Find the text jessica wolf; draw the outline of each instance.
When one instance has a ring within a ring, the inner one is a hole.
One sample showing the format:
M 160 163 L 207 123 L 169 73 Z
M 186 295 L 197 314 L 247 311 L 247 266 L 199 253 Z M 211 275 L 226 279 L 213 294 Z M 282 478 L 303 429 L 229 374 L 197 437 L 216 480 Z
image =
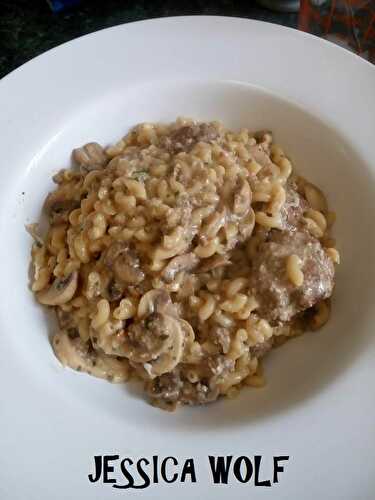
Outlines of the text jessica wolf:
M 87 475 L 91 483 L 103 483 L 119 489 L 144 489 L 153 484 L 168 483 L 196 483 L 200 479 L 194 458 L 178 459 L 172 456 L 161 457 L 154 455 L 148 458 L 144 457 L 136 460 L 129 457 L 121 457 L 117 455 L 98 455 L 94 457 L 93 472 Z M 246 456 L 216 456 L 208 455 L 207 459 L 210 479 L 214 485 L 228 485 L 234 482 L 249 483 L 257 487 L 270 487 L 279 482 L 280 474 L 284 472 L 286 463 L 289 459 L 288 455 L 273 456 L 270 460 L 272 464 L 265 473 L 265 466 L 262 455 Z

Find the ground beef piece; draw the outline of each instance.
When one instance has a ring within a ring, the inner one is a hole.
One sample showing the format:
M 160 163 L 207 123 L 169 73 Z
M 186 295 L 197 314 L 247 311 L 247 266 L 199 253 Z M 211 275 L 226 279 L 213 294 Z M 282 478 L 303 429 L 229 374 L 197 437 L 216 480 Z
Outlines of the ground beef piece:
M 259 359 L 263 357 L 272 349 L 273 345 L 273 338 L 270 338 L 263 342 L 259 343 L 255 345 L 250 348 L 250 354 L 251 356 Z
M 127 355 L 130 360 L 144 363 L 156 359 L 166 349 L 166 345 L 170 334 L 169 328 L 170 326 L 169 317 L 157 312 L 149 314 L 145 319 L 140 321 L 131 323 L 127 330 L 126 343 L 128 347 Z
M 196 124 L 186 125 L 179 128 L 172 132 L 171 136 L 165 138 L 165 146 L 175 154 L 183 151 L 188 152 L 199 142 L 210 142 L 218 139 L 219 132 L 213 124 L 207 123 L 202 123 L 200 124 Z
M 296 314 L 312 306 L 321 300 L 329 297 L 332 293 L 334 282 L 334 265 L 317 239 L 302 231 L 272 231 L 269 240 L 261 244 L 252 264 L 251 287 L 260 305 L 258 311 L 259 315 L 273 322 L 288 321 Z M 301 259 L 301 266 L 304 276 L 303 284 L 298 288 L 287 279 L 286 269 L 287 258 L 294 253 Z
M 178 368 L 170 372 L 162 375 L 147 383 L 146 390 L 155 405 L 168 410 L 174 410 L 179 403 L 191 405 L 204 404 L 216 400 L 219 394 L 218 389 L 212 389 L 207 385 L 201 382 L 194 384 L 182 379 Z
M 295 182 L 289 182 L 286 188 L 286 200 L 281 210 L 281 217 L 283 229 L 291 231 L 295 230 L 301 226 L 303 222 L 303 215 L 305 211 L 309 208 L 307 201 L 297 192 Z
M 146 390 L 149 395 L 152 399 L 158 400 L 162 400 L 167 403 L 176 403 L 179 399 L 183 384 L 182 379 L 181 381 L 179 370 L 175 368 L 172 372 L 166 373 L 154 379 L 146 385 Z

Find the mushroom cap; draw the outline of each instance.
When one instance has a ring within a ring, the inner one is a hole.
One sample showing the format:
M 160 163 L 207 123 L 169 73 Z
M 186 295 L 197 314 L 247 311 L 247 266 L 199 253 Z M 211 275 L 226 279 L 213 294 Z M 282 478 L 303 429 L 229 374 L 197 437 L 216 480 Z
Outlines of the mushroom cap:
M 123 382 L 129 379 L 129 365 L 126 359 L 120 360 L 113 356 L 108 356 L 101 352 L 90 350 L 88 343 L 83 342 L 80 337 L 71 339 L 65 330 L 61 330 L 54 335 L 52 343 L 54 351 L 57 357 L 63 366 L 68 366 L 75 370 L 85 372 L 91 375 L 109 380 L 116 383 Z
M 74 149 L 72 155 L 75 162 L 82 167 L 84 167 L 88 171 L 100 168 L 105 166 L 108 161 L 108 158 L 102 146 L 95 142 L 90 142 L 79 148 Z
M 42 290 L 36 294 L 37 300 L 42 304 L 50 306 L 54 306 L 64 304 L 72 299 L 77 289 L 78 281 L 78 272 L 74 271 L 64 278 L 56 278 L 50 287 Z
M 188 321 L 181 319 L 179 319 L 180 326 L 184 334 L 184 339 L 185 343 L 192 343 L 195 339 L 195 334 L 193 329 L 191 325 Z
M 145 317 L 155 312 L 171 312 L 173 306 L 169 294 L 165 290 L 161 289 L 152 289 L 145 293 L 142 297 L 138 305 L 137 314 L 139 318 Z
M 178 364 L 182 358 L 184 346 L 184 335 L 179 321 L 172 318 L 174 325 L 169 337 L 170 340 L 168 348 L 155 360 L 150 362 L 151 368 L 147 370 L 151 378 L 156 377 L 173 370 Z

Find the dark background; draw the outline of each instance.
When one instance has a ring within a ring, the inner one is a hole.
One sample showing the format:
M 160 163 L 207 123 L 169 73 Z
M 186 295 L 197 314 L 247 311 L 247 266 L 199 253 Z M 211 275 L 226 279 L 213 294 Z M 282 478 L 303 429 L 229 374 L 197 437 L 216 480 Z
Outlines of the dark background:
M 258 6 L 254 0 L 245 1 L 227 0 L 188 0 L 185 7 L 180 0 L 83 0 L 76 6 L 58 13 L 52 12 L 46 0 L 0 0 L 0 78 L 25 62 L 49 49 L 74 38 L 104 28 L 128 22 L 151 18 L 170 16 L 203 14 L 208 15 L 219 15 L 245 17 L 297 27 L 298 14 L 276 13 Z

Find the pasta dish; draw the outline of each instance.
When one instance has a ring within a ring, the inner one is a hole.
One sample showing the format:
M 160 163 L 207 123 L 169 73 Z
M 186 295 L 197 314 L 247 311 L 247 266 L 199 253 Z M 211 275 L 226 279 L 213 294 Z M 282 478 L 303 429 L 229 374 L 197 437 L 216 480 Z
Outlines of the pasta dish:
M 115 382 L 123 382 L 133 378 L 141 379 L 153 404 L 172 411 L 180 404 L 199 404 L 211 402 L 222 396 L 234 397 L 243 386 L 259 387 L 265 385 L 260 361 L 272 348 L 305 331 L 319 328 L 328 320 L 335 273 L 340 257 L 330 233 L 335 217 L 320 189 L 294 172 L 292 162 L 274 141 L 271 132 L 230 131 L 217 122 L 203 123 L 180 118 L 172 124 L 140 124 L 116 144 L 105 148 L 94 142 L 73 150 L 74 167 L 60 171 L 53 178 L 57 188 L 47 196 L 44 206 L 49 222 L 48 232 L 41 237 L 35 224 L 28 227 L 34 238 L 32 250 L 33 273 L 32 288 L 38 302 L 55 310 L 59 327 L 52 339 L 54 352 L 63 365 Z

